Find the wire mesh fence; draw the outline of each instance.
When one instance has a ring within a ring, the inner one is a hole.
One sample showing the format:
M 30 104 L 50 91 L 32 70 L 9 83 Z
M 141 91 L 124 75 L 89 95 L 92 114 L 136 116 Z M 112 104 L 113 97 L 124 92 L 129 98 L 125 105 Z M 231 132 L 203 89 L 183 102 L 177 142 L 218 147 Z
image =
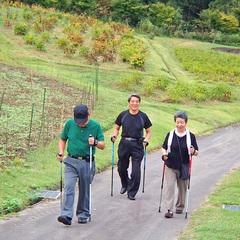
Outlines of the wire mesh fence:
M 67 119 L 73 117 L 73 110 L 76 105 L 81 104 L 86 104 L 91 112 L 94 109 L 96 96 L 96 75 L 89 70 L 80 72 L 79 69 L 67 67 L 63 69 L 59 67 L 56 72 L 54 67 L 50 68 L 48 65 L 45 70 L 42 66 L 27 68 L 12 68 L 4 65 L 0 65 L 0 129 L 0 166 L 3 167 L 9 164 L 12 160 L 26 152 L 35 149 L 40 145 L 46 145 L 51 140 L 59 136 L 62 130 L 63 126 Z M 48 74 L 52 72 L 52 76 Z

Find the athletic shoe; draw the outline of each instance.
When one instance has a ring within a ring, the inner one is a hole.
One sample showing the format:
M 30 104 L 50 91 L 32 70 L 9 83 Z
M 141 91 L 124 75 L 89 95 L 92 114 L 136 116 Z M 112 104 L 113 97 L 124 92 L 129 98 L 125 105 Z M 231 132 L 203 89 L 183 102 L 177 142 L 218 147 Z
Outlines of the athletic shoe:
M 58 221 L 66 225 L 71 225 L 71 221 L 72 219 L 64 215 L 62 215 L 58 217 Z
M 135 197 L 133 197 L 129 195 L 128 194 L 128 199 L 131 200 L 135 200 Z
M 78 218 L 78 223 L 83 224 L 87 223 L 87 219 L 85 218 Z
M 123 187 L 122 187 L 120 191 L 120 194 L 124 194 L 127 190 L 127 188 Z
M 168 210 L 169 211 L 165 214 L 165 218 L 173 218 L 173 215 L 172 211 Z
M 176 209 L 176 214 L 182 214 L 183 210 L 179 209 Z

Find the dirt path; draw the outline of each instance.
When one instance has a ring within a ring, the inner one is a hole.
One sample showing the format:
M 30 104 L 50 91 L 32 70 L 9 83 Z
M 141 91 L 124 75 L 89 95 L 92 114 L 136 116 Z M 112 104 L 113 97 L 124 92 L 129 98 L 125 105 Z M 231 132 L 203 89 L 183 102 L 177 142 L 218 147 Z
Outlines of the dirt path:
M 127 199 L 126 195 L 119 195 L 120 183 L 116 169 L 114 171 L 114 196 L 110 197 L 111 171 L 106 171 L 96 176 L 92 186 L 92 222 L 85 225 L 79 225 L 75 216 L 71 226 L 66 226 L 57 222 L 57 218 L 60 213 L 60 201 L 42 202 L 34 206 L 19 213 L 19 217 L 13 218 L 9 220 L 0 220 L 0 239 L 9 240 L 17 239 L 20 240 L 43 240 L 79 239 L 118 240 L 122 239 L 127 240 L 135 240 L 176 239 L 179 234 L 187 225 L 189 220 L 184 219 L 184 214 L 180 215 L 174 215 L 174 219 L 165 219 L 164 192 L 163 197 L 162 212 L 158 213 L 161 180 L 162 172 L 162 162 L 160 159 L 160 152 L 147 155 L 145 191 L 143 194 L 141 185 L 135 201 L 131 201 Z M 211 193 L 217 183 L 233 168 L 240 166 L 240 150 L 239 145 L 240 125 L 217 131 L 214 135 L 200 137 L 197 139 L 200 150 L 199 156 L 193 158 L 193 164 L 188 216 L 203 203 L 206 199 L 207 194 Z

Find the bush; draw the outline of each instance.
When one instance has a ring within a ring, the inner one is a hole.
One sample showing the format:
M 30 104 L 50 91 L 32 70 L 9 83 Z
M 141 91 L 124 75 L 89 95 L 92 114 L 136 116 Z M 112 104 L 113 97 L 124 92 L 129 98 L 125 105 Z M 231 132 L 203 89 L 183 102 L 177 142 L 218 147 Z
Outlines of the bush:
M 206 86 L 194 84 L 195 85 L 191 85 L 189 94 L 190 98 L 191 99 L 197 102 L 203 102 L 210 98 L 210 91 L 208 87 Z
M 26 35 L 28 30 L 28 28 L 26 24 L 17 23 L 14 27 L 14 33 L 17 35 Z
M 68 44 L 69 46 L 70 42 L 68 39 L 64 38 L 60 38 L 56 40 L 56 42 L 57 46 L 61 49 L 64 49 Z
M 28 34 L 30 35 L 25 35 L 23 38 L 26 44 L 34 44 L 35 42 L 35 35 L 33 34 Z
M 29 8 L 24 9 L 26 8 L 24 8 L 22 15 L 24 19 L 29 20 L 33 18 L 33 13 L 32 12 L 27 9 Z
M 153 94 L 155 90 L 155 86 L 152 78 L 150 77 L 146 79 L 145 79 L 143 83 L 144 89 L 144 94 L 148 95 Z
M 49 42 L 50 38 L 50 34 L 47 32 L 42 32 L 41 35 L 41 39 L 45 42 Z
M 79 46 L 78 48 L 79 54 L 82 58 L 83 57 L 87 58 L 89 53 L 89 48 L 84 46 Z
M 35 44 L 37 50 L 40 51 L 45 51 L 45 42 L 41 39 L 36 39 Z
M 179 81 L 174 84 L 169 85 L 166 90 L 169 95 L 170 100 L 174 102 L 179 102 L 180 98 L 185 97 L 188 95 L 189 90 L 187 84 L 183 82 L 182 82 Z
M 233 96 L 232 91 L 232 90 L 231 86 L 227 85 L 228 84 L 219 83 L 212 89 L 211 94 L 211 99 L 215 100 L 226 101 L 224 102 L 229 102 L 231 101 Z
M 2 210 L 3 214 L 4 214 L 20 211 L 21 209 L 21 207 L 20 200 L 16 198 L 12 198 L 8 196 L 7 196 L 5 201 L 3 201 L 2 206 Z

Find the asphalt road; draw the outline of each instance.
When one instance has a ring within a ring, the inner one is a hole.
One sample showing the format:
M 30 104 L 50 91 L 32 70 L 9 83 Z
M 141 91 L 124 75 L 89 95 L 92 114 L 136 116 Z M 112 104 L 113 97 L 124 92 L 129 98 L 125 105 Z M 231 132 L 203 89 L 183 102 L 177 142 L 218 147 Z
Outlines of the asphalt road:
M 160 191 L 163 164 L 160 152 L 156 152 L 151 154 L 147 154 L 145 192 L 142 194 L 142 183 L 135 201 L 128 200 L 126 194 L 122 195 L 119 193 L 120 187 L 120 183 L 116 168 L 114 170 L 114 196 L 110 197 L 111 175 L 111 169 L 95 176 L 92 186 L 92 222 L 82 225 L 77 223 L 77 217 L 74 218 L 71 226 L 66 226 L 58 222 L 57 218 L 60 213 L 60 200 L 48 201 L 43 201 L 35 205 L 31 208 L 21 211 L 18 217 L 14 217 L 7 220 L 0 220 L 0 240 L 51 240 L 74 239 L 123 240 L 155 240 L 176 239 L 182 230 L 187 226 L 191 213 L 200 207 L 207 197 L 214 189 L 216 185 L 225 175 L 233 169 L 240 166 L 240 126 L 233 126 L 218 131 L 211 135 L 197 138 L 200 151 L 199 155 L 193 158 L 191 185 L 189 200 L 188 219 L 185 219 L 185 214 L 178 215 L 174 214 L 174 218 L 165 220 L 164 215 L 166 211 L 164 203 L 164 192 L 163 190 L 162 212 L 158 212 L 159 207 Z

